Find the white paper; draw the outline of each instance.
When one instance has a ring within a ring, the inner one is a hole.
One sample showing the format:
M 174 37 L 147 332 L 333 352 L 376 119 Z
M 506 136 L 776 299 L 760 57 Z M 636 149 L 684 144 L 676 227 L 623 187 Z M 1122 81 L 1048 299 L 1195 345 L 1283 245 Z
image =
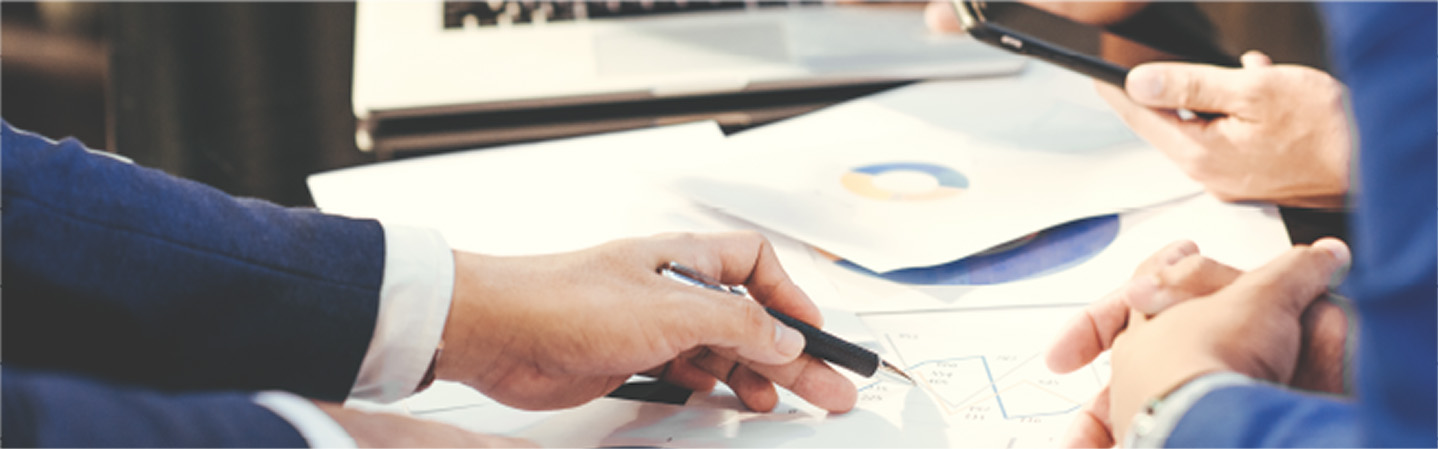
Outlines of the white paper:
M 1038 85 L 1069 86 L 1077 75 L 1048 71 L 1040 67 L 1022 77 L 921 84 L 854 101 L 731 137 L 711 163 L 675 184 L 685 194 L 737 216 L 811 244 L 878 272 L 950 262 L 1015 238 L 1069 220 L 1152 205 L 1202 191 L 1163 155 L 1135 138 L 1106 106 L 1093 104 L 1093 98 L 1034 87 Z M 892 163 L 915 163 L 933 172 L 881 168 Z
M 1079 309 L 1071 306 L 981 309 L 865 316 L 892 349 L 892 360 L 905 366 L 918 380 L 919 387 L 856 378 L 861 397 L 855 410 L 834 416 L 813 407 L 789 393 L 781 392 L 781 403 L 770 413 L 747 411 L 727 389 L 697 394 L 684 406 L 603 399 L 531 424 L 516 434 L 550 447 L 650 446 L 673 447 L 1051 447 L 1081 404 L 1099 391 L 1108 378 L 1106 360 L 1067 375 L 1052 374 L 1044 365 L 1041 356 L 1058 327 Z
M 1252 269 L 1272 259 L 1290 247 L 1286 229 L 1274 206 L 1224 203 L 1206 194 L 1201 194 L 1148 209 L 1123 213 L 1116 218 L 1117 234 L 1111 236 L 1098 232 L 1090 237 L 1082 236 L 1047 247 L 1014 246 L 1010 251 L 1028 251 L 1036 256 L 1023 260 L 1006 262 L 1007 266 L 983 267 L 991 276 L 979 282 L 895 282 L 836 263 L 821 253 L 813 252 L 814 264 L 840 293 L 841 302 L 826 304 L 831 307 L 861 312 L 927 310 L 961 307 L 1008 306 L 1026 304 L 1080 304 L 1095 301 L 1127 281 L 1140 263 L 1169 243 L 1184 239 L 1195 242 L 1203 255 L 1242 270 Z M 1080 253 L 1056 260 L 1042 254 L 1046 250 Z

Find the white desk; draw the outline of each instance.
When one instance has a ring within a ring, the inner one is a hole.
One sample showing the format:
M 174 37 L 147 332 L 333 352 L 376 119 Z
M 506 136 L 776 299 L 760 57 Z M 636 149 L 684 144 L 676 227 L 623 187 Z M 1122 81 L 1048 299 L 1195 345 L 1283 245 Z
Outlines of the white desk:
M 786 394 L 775 413 L 745 412 L 726 390 L 694 395 L 685 407 L 604 398 L 570 411 L 524 412 L 505 408 L 461 386 L 446 383 L 389 409 L 449 422 L 478 431 L 528 437 L 548 446 L 572 447 L 626 445 L 709 447 L 1048 446 L 1083 400 L 1096 393 L 1108 376 L 1103 363 L 1064 377 L 1049 373 L 1037 359 L 1053 330 L 1081 305 L 1096 299 L 1127 278 L 1139 261 L 1173 239 L 1194 239 L 1207 255 L 1240 268 L 1252 268 L 1289 246 L 1285 230 L 1273 207 L 1224 204 L 1204 195 L 1121 214 L 1119 233 L 1094 255 L 1055 272 L 994 285 L 911 285 L 887 281 L 842 268 L 805 244 L 697 204 L 667 188 L 675 175 L 702 168 L 707 154 L 724 150 L 725 140 L 713 123 L 697 124 L 423 158 L 318 174 L 309 181 L 317 204 L 328 212 L 434 227 L 456 248 L 495 254 L 541 253 L 578 249 L 616 238 L 672 231 L 760 229 L 773 239 L 785 268 L 822 308 L 838 333 L 880 349 L 921 376 L 921 389 L 855 380 L 862 393 L 855 411 L 831 417 Z

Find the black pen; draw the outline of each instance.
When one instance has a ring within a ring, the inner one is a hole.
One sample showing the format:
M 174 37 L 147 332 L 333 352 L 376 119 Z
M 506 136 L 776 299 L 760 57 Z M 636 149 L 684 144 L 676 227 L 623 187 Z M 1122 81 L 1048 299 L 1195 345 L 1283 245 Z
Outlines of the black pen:
M 872 377 L 880 373 L 889 380 L 916 385 L 913 379 L 899 368 L 883 360 L 874 352 L 844 340 L 808 324 L 793 318 L 772 308 L 766 307 L 768 313 L 788 326 L 797 330 L 804 336 L 806 341 L 804 352 L 849 370 L 866 377 Z M 725 285 L 705 274 L 676 262 L 671 261 L 658 269 L 659 274 L 682 283 L 747 297 L 749 296 L 747 289 L 741 285 Z

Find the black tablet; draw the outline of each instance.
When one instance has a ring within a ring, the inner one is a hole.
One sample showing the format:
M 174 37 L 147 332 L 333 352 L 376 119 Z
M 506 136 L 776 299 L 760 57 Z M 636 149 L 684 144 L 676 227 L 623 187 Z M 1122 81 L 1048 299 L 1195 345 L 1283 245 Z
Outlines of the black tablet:
M 1241 65 L 1236 57 L 1217 51 L 1185 54 L 1181 51 L 1165 50 L 1164 45 L 1142 42 L 1110 32 L 1101 27 L 1077 22 L 1026 4 L 1010 1 L 952 0 L 960 23 L 967 32 L 977 39 L 1006 50 L 1039 58 L 1120 87 L 1124 84 L 1129 69 L 1144 62 L 1157 61 L 1175 61 L 1198 62 L 1234 67 Z

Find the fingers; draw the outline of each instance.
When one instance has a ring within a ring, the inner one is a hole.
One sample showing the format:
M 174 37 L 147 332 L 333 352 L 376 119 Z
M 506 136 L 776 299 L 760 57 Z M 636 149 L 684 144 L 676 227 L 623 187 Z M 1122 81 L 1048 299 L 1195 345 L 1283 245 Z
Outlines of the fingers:
M 784 325 L 766 312 L 763 307 L 752 301 L 724 293 L 696 290 L 685 293 L 704 297 L 704 301 L 690 301 L 672 309 L 669 314 L 670 324 L 667 331 L 685 337 L 685 347 L 711 346 L 730 349 L 741 357 L 761 363 L 778 364 L 788 363 L 800 355 L 805 345 L 805 338 L 796 330 Z
M 696 234 L 672 234 L 657 240 L 659 249 L 657 253 L 667 255 L 663 259 L 654 261 L 655 267 L 671 260 L 680 262 L 729 284 L 743 284 L 759 303 L 779 310 L 792 317 L 817 326 L 822 326 L 823 318 L 818 308 L 784 271 L 772 246 L 760 233 L 751 231 Z
M 720 349 L 710 350 L 706 349 L 697 353 L 690 360 L 692 364 L 712 376 L 726 383 L 747 407 L 759 411 L 770 411 L 777 403 L 778 399 L 774 384 L 789 390 L 814 405 L 836 413 L 851 410 L 857 400 L 857 392 L 852 382 L 825 363 L 810 356 L 803 356 L 792 362 L 780 365 L 772 365 L 738 362 L 731 353 Z
M 964 31 L 956 14 L 953 2 L 949 0 L 935 0 L 928 4 L 924 12 L 924 20 L 929 30 L 944 33 L 959 33 Z
M 1180 240 L 1171 243 L 1157 251 L 1142 262 L 1135 270 L 1133 277 L 1137 278 L 1144 275 L 1156 273 L 1188 257 L 1199 253 L 1199 249 L 1195 243 L 1189 240 Z
M 1255 96 L 1253 90 L 1257 74 L 1243 70 L 1202 64 L 1169 62 L 1155 62 L 1140 65 L 1131 70 L 1126 79 L 1125 88 L 1128 94 L 1135 102 L 1148 107 L 1166 109 L 1183 109 L 1245 116 L 1252 107 Z
M 1152 316 L 1180 302 L 1197 297 L 1208 295 L 1232 283 L 1243 272 L 1211 259 L 1194 254 L 1175 262 L 1151 275 L 1135 277 L 1127 286 L 1125 297 L 1129 306 L 1146 315 Z
M 1092 399 L 1083 405 L 1078 414 L 1066 430 L 1064 435 L 1060 440 L 1060 447 L 1073 448 L 1107 448 L 1116 446 L 1109 418 L 1109 389 L 1107 385 Z
M 1086 365 L 1111 346 L 1113 340 L 1124 328 L 1127 322 L 1130 299 L 1126 295 L 1131 288 L 1126 284 L 1098 301 L 1091 304 L 1067 323 L 1047 352 L 1046 363 L 1050 369 L 1060 373 L 1070 372 Z M 1140 264 L 1135 273 L 1135 280 L 1150 276 L 1181 260 L 1198 253 L 1197 245 L 1190 241 L 1184 240 L 1170 244 L 1156 252 Z
M 739 356 L 761 363 L 780 364 L 792 361 L 802 350 L 805 340 L 799 332 L 780 323 L 764 310 L 764 305 L 816 326 L 822 326 L 822 317 L 818 308 L 784 272 L 769 242 L 758 232 L 730 232 L 707 234 L 672 234 L 649 240 L 652 244 L 652 265 L 657 267 L 668 261 L 677 261 L 728 284 L 744 284 L 756 301 L 751 301 L 732 295 L 671 283 L 672 291 L 685 296 L 679 300 L 670 302 L 665 331 L 681 337 L 685 348 L 707 345 L 734 349 Z M 690 300 L 702 296 L 702 301 Z
M 814 405 L 834 413 L 841 413 L 852 409 L 857 401 L 857 391 L 852 381 L 840 374 L 826 363 L 814 357 L 806 355 L 790 363 L 779 365 L 757 364 L 747 364 L 746 367 L 777 385 L 790 391 Z
M 1128 316 L 1128 307 L 1121 295 L 1122 288 L 1086 307 L 1066 324 L 1056 340 L 1050 347 L 1046 355 L 1046 364 L 1052 370 L 1059 373 L 1068 373 L 1085 366 L 1100 354 L 1111 346 L 1113 340 L 1125 327 Z
M 1257 50 L 1251 50 L 1246 52 L 1241 56 L 1240 60 L 1242 67 L 1246 68 L 1271 66 L 1273 63 L 1269 56 Z
M 654 369 L 646 371 L 641 374 L 658 379 L 686 388 L 697 391 L 707 391 L 712 389 L 716 382 L 716 378 L 708 372 L 694 365 L 691 361 L 694 354 L 702 348 L 696 348 Z
M 1301 318 L 1303 334 L 1299 356 L 1291 383 L 1295 388 L 1337 394 L 1345 394 L 1345 377 L 1351 373 L 1345 373 L 1347 366 L 1345 358 L 1347 338 L 1349 331 L 1347 314 L 1343 308 L 1330 300 L 1318 300 L 1308 307 Z
M 1273 309 L 1288 316 L 1297 318 L 1318 295 L 1325 292 L 1334 274 L 1349 263 L 1351 255 L 1347 246 L 1337 239 L 1323 238 L 1308 246 L 1296 246 L 1269 263 L 1237 279 L 1229 288 L 1243 293 L 1227 295 L 1255 306 Z

